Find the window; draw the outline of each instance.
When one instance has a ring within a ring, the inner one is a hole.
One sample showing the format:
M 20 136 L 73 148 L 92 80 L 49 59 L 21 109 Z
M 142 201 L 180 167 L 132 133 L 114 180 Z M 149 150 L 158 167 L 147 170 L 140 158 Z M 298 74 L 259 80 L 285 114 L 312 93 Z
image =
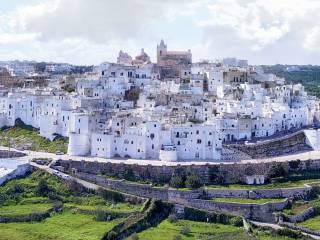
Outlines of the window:
M 211 142 L 209 140 L 208 142 L 208 146 L 211 146 Z
M 197 139 L 197 144 L 201 144 L 202 140 L 201 142 L 201 139 Z
M 140 153 L 140 149 L 136 150 L 139 152 L 137 153 Z
M 180 145 L 180 141 L 179 142 L 178 140 L 177 145 Z
M 199 130 L 196 130 L 196 134 L 198 135 L 199 134 Z

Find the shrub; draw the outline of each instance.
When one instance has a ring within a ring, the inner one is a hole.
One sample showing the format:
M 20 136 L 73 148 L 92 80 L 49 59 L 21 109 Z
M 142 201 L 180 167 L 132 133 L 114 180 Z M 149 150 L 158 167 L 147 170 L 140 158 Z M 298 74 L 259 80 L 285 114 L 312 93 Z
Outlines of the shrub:
M 117 203 L 118 202 L 124 202 L 125 200 L 125 199 L 124 195 L 116 191 L 109 190 L 101 188 L 98 188 L 97 193 L 97 194 L 103 198 L 108 201 L 112 201 Z
M 279 234 L 281 236 L 285 236 L 295 239 L 301 239 L 303 238 L 303 234 L 301 232 L 295 231 L 285 227 L 286 228 L 284 228 L 277 230 L 277 234 Z
M 278 164 L 273 165 L 270 169 L 268 174 L 270 178 L 284 177 L 287 176 L 288 172 L 287 171 L 283 166 L 281 163 L 276 163 Z
M 110 231 L 107 235 L 107 239 L 116 239 L 117 235 L 118 234 L 114 231 Z
M 178 219 L 176 215 L 174 214 L 170 214 L 168 218 L 168 220 L 170 223 L 174 223 L 178 221 Z
M 182 240 L 182 237 L 180 235 L 177 235 L 173 236 L 172 240 Z
M 56 212 L 61 211 L 63 207 L 63 203 L 60 201 L 55 201 L 53 204 L 53 210 Z
M 124 174 L 124 179 L 128 181 L 136 181 L 136 178 L 134 173 L 132 169 L 130 168 L 126 170 Z
M 99 221 L 107 221 L 111 220 L 111 216 L 108 214 L 109 213 L 101 209 L 97 209 L 95 213 L 96 220 Z
M 137 234 L 135 233 L 131 235 L 131 240 L 139 240 L 139 238 Z
M 201 187 L 201 183 L 198 176 L 195 174 L 192 174 L 188 175 L 186 179 L 185 184 L 187 188 L 195 189 Z
M 181 234 L 185 235 L 189 235 L 191 231 L 189 227 L 187 226 L 182 226 L 181 230 L 180 231 Z
M 46 197 L 46 195 L 47 197 L 50 191 L 51 191 L 46 180 L 42 179 L 41 179 L 38 184 L 35 190 L 37 195 Z
M 243 222 L 242 218 L 237 216 L 237 217 L 232 218 L 230 221 L 231 224 L 237 227 L 242 227 L 243 226 Z
M 177 175 L 173 175 L 171 178 L 170 182 L 170 186 L 174 188 L 183 188 L 185 186 L 183 178 Z

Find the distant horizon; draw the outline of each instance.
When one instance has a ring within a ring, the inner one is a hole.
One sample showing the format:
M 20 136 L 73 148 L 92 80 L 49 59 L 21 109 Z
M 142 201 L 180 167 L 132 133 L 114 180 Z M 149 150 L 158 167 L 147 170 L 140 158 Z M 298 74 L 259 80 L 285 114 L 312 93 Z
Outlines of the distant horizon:
M 93 66 L 99 66 L 100 64 L 107 63 L 116 63 L 116 61 L 104 61 L 98 64 L 76 64 L 68 62 L 62 62 L 46 61 L 42 61 L 23 59 L 24 60 L 15 59 L 13 60 L 0 60 L 0 64 L 2 62 L 12 62 L 16 61 L 23 62 L 34 62 L 38 63 L 57 64 L 68 64 L 74 66 L 84 66 L 88 67 Z M 266 64 L 250 64 L 250 62 L 249 62 L 248 66 L 273 66 L 277 65 L 288 66 L 320 66 L 320 63 L 319 65 L 315 64 L 292 64 L 284 63 Z M 213 61 L 215 60 L 203 59 L 200 61 L 192 62 L 193 64 L 196 63 L 200 63 L 204 61 Z M 156 62 L 151 62 L 152 64 L 156 64 Z

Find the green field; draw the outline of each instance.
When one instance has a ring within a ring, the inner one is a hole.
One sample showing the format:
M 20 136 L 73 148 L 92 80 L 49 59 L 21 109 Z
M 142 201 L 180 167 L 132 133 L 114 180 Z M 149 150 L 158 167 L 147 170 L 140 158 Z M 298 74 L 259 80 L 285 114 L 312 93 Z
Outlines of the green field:
M 273 198 L 265 199 L 254 199 L 236 198 L 214 198 L 213 201 L 218 202 L 236 203 L 249 203 L 262 204 L 270 202 L 273 203 L 278 202 L 282 202 L 286 199 L 271 199 Z
M 17 217 L 34 213 L 39 213 L 44 212 L 51 208 L 59 202 L 62 208 L 62 212 L 54 212 L 47 218 L 39 222 L 34 222 L 4 223 L 0 224 L 0 240 L 16 240 L 20 239 L 31 240 L 53 239 L 58 240 L 99 240 L 108 231 L 112 229 L 115 225 L 123 221 L 120 217 L 110 221 L 97 221 L 97 210 L 105 210 L 122 213 L 129 213 L 139 211 L 143 205 L 140 204 L 134 205 L 127 203 L 117 203 L 107 201 L 94 193 L 87 192 L 80 190 L 76 187 L 61 181 L 56 177 L 42 171 L 37 170 L 27 177 L 13 180 L 0 187 L 0 216 L 13 217 Z M 92 210 L 92 212 L 82 212 L 78 210 Z
M 320 231 L 320 215 L 315 217 L 314 217 L 307 220 L 303 222 L 297 224 L 300 226 L 301 226 L 311 229 L 311 230 Z
M 255 230 L 253 234 L 249 235 L 245 232 L 243 228 L 236 227 L 231 225 L 216 224 L 210 223 L 189 221 L 185 220 L 180 220 L 174 223 L 170 223 L 167 219 L 155 227 L 150 228 L 142 232 L 137 234 L 140 240 L 173 240 L 177 239 L 186 240 L 257 240 L 294 240 L 291 238 L 282 236 L 278 236 L 264 231 L 259 231 Z M 190 233 L 186 235 L 180 233 L 181 229 L 186 226 L 190 229 Z M 131 240 L 130 236 L 127 240 Z
M 16 216 L 27 215 L 33 213 L 43 213 L 52 208 L 52 204 L 18 204 L 20 205 L 8 206 L 1 206 L 0 209 L 0 216 L 3 217 L 12 217 Z
M 55 176 L 50 175 L 40 170 L 37 170 L 27 177 L 13 180 L 0 187 L 0 216 L 17 217 L 34 213 L 44 212 L 54 207 L 57 211 L 50 214 L 50 216 L 39 222 L 0 223 L 0 240 L 18 240 L 22 239 L 29 240 L 99 240 L 116 225 L 123 222 L 127 214 L 135 213 L 142 210 L 142 204 L 132 204 L 124 202 L 111 202 L 94 192 L 86 191 L 71 183 L 64 182 Z M 292 240 L 289 238 L 281 237 L 268 232 L 255 230 L 252 235 L 248 235 L 243 228 L 229 224 L 229 225 L 182 220 L 176 221 L 169 221 L 168 219 L 163 221 L 155 227 L 151 227 L 139 233 L 138 232 L 139 239 L 152 240 L 175 240 L 180 239 L 189 240 L 193 239 L 210 240 L 226 240 L 230 239 L 235 240 L 252 240 L 256 239 L 267 240 Z M 262 199 L 253 201 L 261 203 L 265 200 L 270 201 L 281 201 L 281 199 Z M 219 199 L 222 201 L 234 201 L 243 202 L 243 199 Z M 187 233 L 181 233 L 183 227 L 191 231 Z M 114 212 L 120 214 L 114 214 L 109 212 Z
M 138 211 L 141 209 L 142 205 L 133 205 L 126 203 L 116 203 L 118 204 L 108 203 L 96 205 L 89 205 L 73 203 L 67 203 L 63 206 L 70 208 L 74 208 L 82 210 L 88 210 L 93 211 L 98 209 L 101 210 L 111 211 L 125 213 L 129 213 Z
M 39 135 L 39 133 L 37 130 L 28 128 L 20 127 L 13 127 L 0 131 L 0 145 L 5 146 L 9 146 L 18 148 L 26 145 L 30 147 L 30 150 L 34 151 L 51 152 L 51 153 L 60 152 L 66 153 L 67 151 L 68 143 L 67 139 L 63 138 L 59 138 L 53 141 L 51 141 Z
M 93 216 L 76 213 L 72 213 L 71 211 L 66 211 L 60 214 L 57 214 L 41 222 L 37 223 L 14 223 L 0 224 L 0 240 L 16 240 L 20 239 L 31 240 L 78 240 L 96 240 L 101 238 L 105 232 L 109 230 L 123 219 L 117 219 L 113 221 L 105 222 L 99 222 L 95 220 Z
M 183 240 L 200 239 L 222 239 L 226 240 L 230 239 L 235 240 L 250 239 L 254 239 L 245 233 L 242 228 L 238 228 L 230 225 L 215 224 L 182 220 L 175 223 L 171 223 L 167 220 L 165 220 L 156 227 L 146 230 L 138 234 L 140 240 L 173 240 L 175 236 L 180 235 Z M 186 235 L 180 234 L 180 231 L 183 226 L 187 226 L 191 230 L 190 234 Z

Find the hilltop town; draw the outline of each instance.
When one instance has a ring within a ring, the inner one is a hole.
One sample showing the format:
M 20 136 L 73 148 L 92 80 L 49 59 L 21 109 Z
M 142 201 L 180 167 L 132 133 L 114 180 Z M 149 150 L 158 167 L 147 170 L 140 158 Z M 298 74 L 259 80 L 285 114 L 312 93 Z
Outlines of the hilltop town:
M 0 62 L 0 239 L 60 239 L 147 240 L 152 239 L 165 240 L 210 239 L 267 240 L 320 239 L 320 132 L 319 128 L 320 112 L 320 100 L 305 90 L 304 82 L 294 84 L 272 73 L 272 67 L 248 65 L 248 61 L 234 58 L 193 63 L 191 50 L 171 51 L 162 39 L 156 48 L 157 58 L 154 64 L 144 49 L 134 58 L 121 49 L 115 63 L 106 62 L 96 66 L 76 66 L 60 63 L 40 63 L 24 61 Z M 294 67 L 289 67 L 283 71 L 299 71 Z
M 285 80 L 272 74 L 264 74 L 262 68 L 248 65 L 247 61 L 230 58 L 214 62 L 208 61 L 193 63 L 191 50 L 183 51 L 170 51 L 162 39 L 157 46 L 157 63 L 152 63 L 147 53 L 142 49 L 140 54 L 134 58 L 121 50 L 116 63 L 104 63 L 91 69 L 93 71 L 68 75 L 60 74 L 39 84 L 35 80 L 37 75 L 32 66 L 23 64 L 9 65 L 3 68 L 12 74 L 28 75 L 30 79 L 24 87 L 2 88 L 0 99 L 0 127 L 14 126 L 18 118 L 24 123 L 40 130 L 40 135 L 51 140 L 59 136 L 69 138 L 68 151 L 69 156 L 92 156 L 110 159 L 114 158 L 158 160 L 165 161 L 202 161 L 206 162 L 237 161 L 251 157 L 242 152 L 230 149 L 229 145 L 235 143 L 243 144 L 264 138 L 271 139 L 287 133 L 316 126 L 319 121 L 319 101 L 313 96 L 308 95 L 302 84 L 286 84 Z M 51 71 L 65 72 L 72 67 L 68 65 L 47 65 L 44 69 L 47 73 Z M 318 149 L 318 135 L 314 129 L 314 133 L 308 133 L 308 143 L 313 149 Z

